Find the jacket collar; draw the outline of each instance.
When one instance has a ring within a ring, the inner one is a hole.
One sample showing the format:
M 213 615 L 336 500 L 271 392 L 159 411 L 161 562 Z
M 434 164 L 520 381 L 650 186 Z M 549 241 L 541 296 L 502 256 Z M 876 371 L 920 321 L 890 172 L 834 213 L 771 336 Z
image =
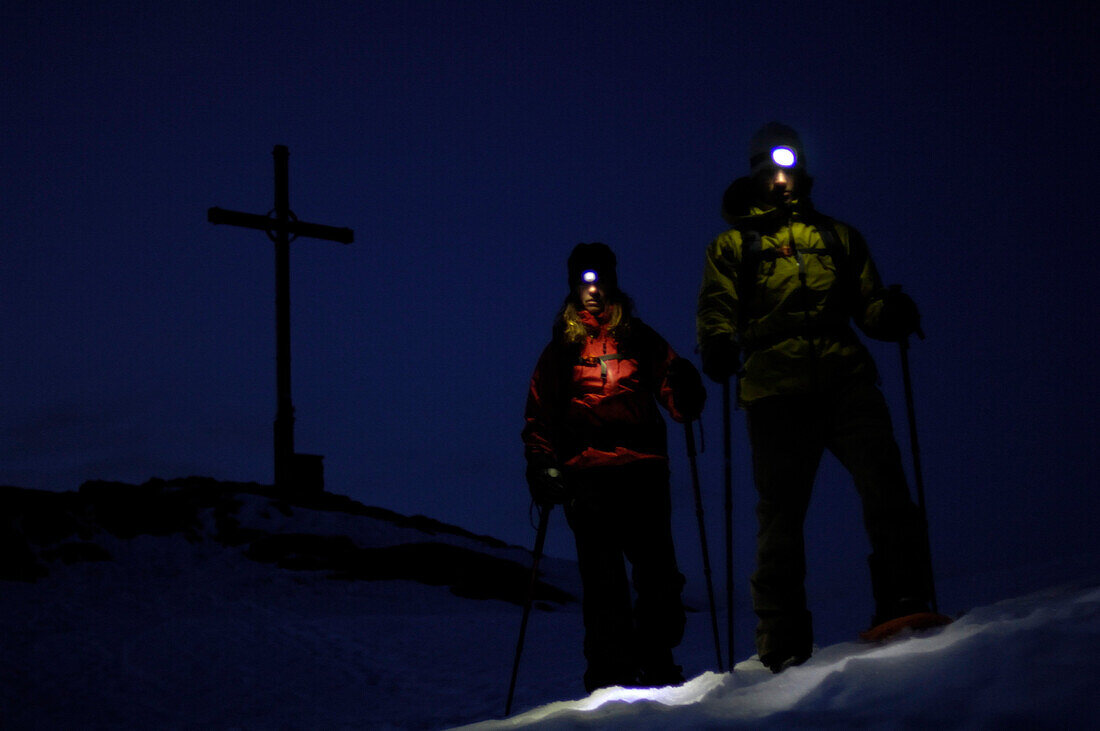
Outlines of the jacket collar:
M 758 201 L 756 196 L 753 182 L 750 177 L 742 177 L 734 181 L 725 191 L 722 203 L 722 216 L 732 226 L 738 226 L 752 221 L 752 228 L 772 228 L 786 223 L 788 210 L 769 206 Z M 815 213 L 808 189 L 804 198 L 794 200 L 788 209 L 796 217 L 809 218 Z M 812 180 L 806 183 L 812 186 Z
M 606 307 L 597 317 L 584 309 L 579 310 L 578 315 L 580 322 L 590 329 L 603 329 L 607 324 L 610 318 L 610 307 Z

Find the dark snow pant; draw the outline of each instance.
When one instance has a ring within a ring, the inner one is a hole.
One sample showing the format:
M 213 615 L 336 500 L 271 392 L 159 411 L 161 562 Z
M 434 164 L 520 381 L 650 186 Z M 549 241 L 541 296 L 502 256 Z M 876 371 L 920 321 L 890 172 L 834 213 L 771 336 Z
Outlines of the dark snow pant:
M 756 646 L 763 661 L 794 656 L 809 657 L 812 651 L 812 620 L 806 605 L 803 525 L 817 468 L 825 448 L 831 451 L 852 476 L 862 503 L 863 523 L 871 542 L 870 569 L 878 622 L 920 609 L 930 597 L 924 521 L 910 497 L 887 406 L 881 392 L 870 382 L 853 382 L 834 393 L 770 397 L 746 407 L 758 501 L 757 566 L 750 583 L 757 621 Z
M 649 678 L 675 682 L 679 668 L 673 665 L 672 648 L 678 645 L 684 632 L 685 616 L 680 596 L 685 581 L 677 566 L 670 525 L 669 475 L 666 463 L 650 461 L 627 466 L 589 469 L 572 474 L 569 488 L 576 498 L 564 508 L 574 534 L 583 592 L 584 646 L 587 668 L 584 679 L 587 691 L 614 685 L 630 686 Z M 633 588 L 638 598 L 633 603 L 624 558 L 631 563 Z

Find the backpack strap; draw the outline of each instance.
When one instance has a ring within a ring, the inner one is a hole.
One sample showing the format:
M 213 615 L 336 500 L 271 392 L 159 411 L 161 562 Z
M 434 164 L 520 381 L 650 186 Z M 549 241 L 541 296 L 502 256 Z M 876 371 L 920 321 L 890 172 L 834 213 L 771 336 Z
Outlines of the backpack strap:
M 740 230 L 742 242 L 741 258 L 737 273 L 737 292 L 740 302 L 738 309 L 738 331 L 739 337 L 744 333 L 747 322 L 747 304 L 752 298 L 756 282 L 756 277 L 760 264 L 765 258 L 762 246 L 762 236 L 756 229 Z M 769 250 L 770 257 L 773 261 L 777 253 L 773 250 Z
M 846 282 L 850 275 L 849 258 L 848 252 L 841 243 L 832 221 L 828 219 L 821 219 L 813 223 L 823 243 L 825 249 L 836 267 L 838 281 Z
M 855 313 L 854 307 L 858 297 L 859 287 L 857 279 L 859 274 L 853 263 L 851 254 L 841 243 L 833 221 L 828 218 L 823 217 L 813 222 L 821 238 L 825 249 L 832 260 L 836 269 L 837 284 L 836 289 L 837 296 L 835 300 L 844 310 L 843 315 L 845 319 Z

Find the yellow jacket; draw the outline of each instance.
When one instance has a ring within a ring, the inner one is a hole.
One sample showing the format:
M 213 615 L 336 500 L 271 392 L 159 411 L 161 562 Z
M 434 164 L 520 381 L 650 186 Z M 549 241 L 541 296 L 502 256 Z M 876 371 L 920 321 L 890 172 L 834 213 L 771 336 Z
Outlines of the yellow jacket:
M 732 201 L 728 190 L 723 213 L 734 227 L 718 236 L 707 248 L 702 285 L 698 296 L 697 333 L 700 344 L 711 338 L 731 338 L 739 345 L 744 359 L 738 396 L 744 405 L 769 396 L 830 390 L 853 378 L 878 379 L 872 358 L 851 327 L 852 319 L 870 337 L 876 337 L 883 286 L 863 239 L 855 229 L 816 212 L 808 200 L 794 202 L 789 209 L 765 208 L 742 199 Z M 744 195 L 750 190 L 747 178 L 730 186 Z

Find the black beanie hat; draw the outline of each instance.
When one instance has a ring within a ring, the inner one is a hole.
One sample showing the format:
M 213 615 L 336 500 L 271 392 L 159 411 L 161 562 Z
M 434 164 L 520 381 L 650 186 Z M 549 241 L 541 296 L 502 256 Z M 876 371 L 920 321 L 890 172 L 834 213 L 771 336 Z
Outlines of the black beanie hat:
M 754 175 L 770 163 L 770 155 L 773 148 L 780 145 L 790 146 L 796 153 L 796 168 L 805 169 L 805 155 L 801 139 L 794 129 L 781 123 L 773 121 L 762 126 L 751 138 L 749 146 L 749 156 L 750 174 Z
M 607 291 L 617 291 L 616 257 L 609 247 L 599 242 L 581 243 L 575 246 L 568 259 L 568 266 L 569 286 L 571 290 L 582 283 L 582 274 L 586 271 L 591 270 L 596 272 L 599 281 Z

